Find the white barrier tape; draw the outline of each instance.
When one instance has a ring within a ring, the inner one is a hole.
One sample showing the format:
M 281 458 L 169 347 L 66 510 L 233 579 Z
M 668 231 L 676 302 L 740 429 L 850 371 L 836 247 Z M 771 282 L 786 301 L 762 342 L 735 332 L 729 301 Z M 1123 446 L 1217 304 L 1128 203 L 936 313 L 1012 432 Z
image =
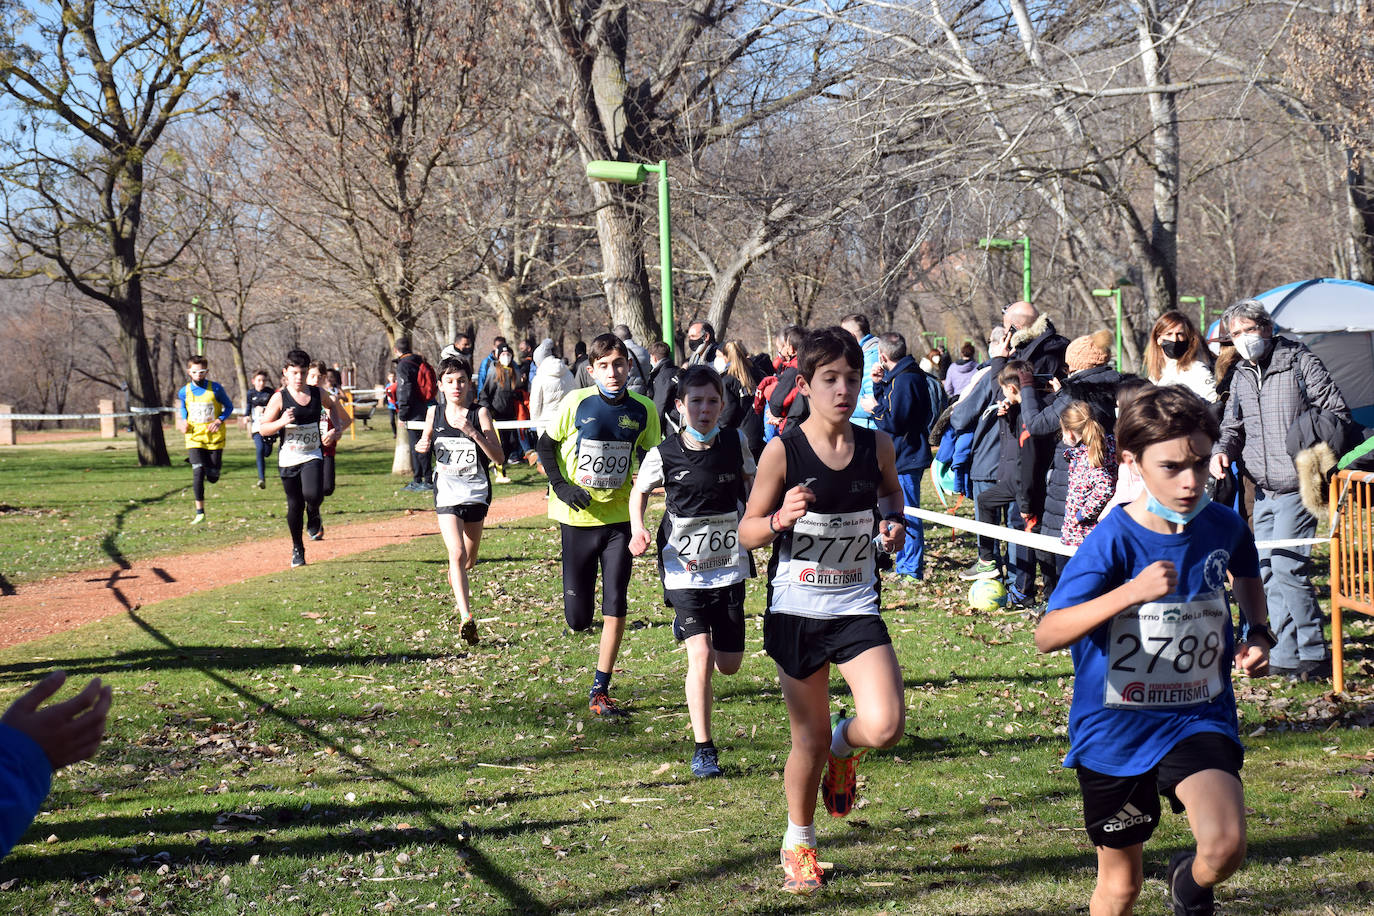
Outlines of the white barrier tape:
M 1047 535 L 1035 534 L 927 510 L 904 506 L 903 513 L 908 516 L 1013 543 L 1033 549 L 1046 551 L 1071 557 L 1076 551 L 1077 547 L 1063 544 L 1056 538 Z M 1259 551 L 1328 544 L 1330 539 L 1313 537 L 1258 541 L 1255 546 Z
M 510 421 L 493 421 L 494 428 L 498 430 L 511 429 L 541 429 L 548 424 L 525 420 L 514 420 Z
M 11 420 L 36 421 L 51 420 L 55 421 L 72 420 L 83 420 L 113 418 L 124 418 L 175 411 L 170 407 L 159 407 L 157 408 L 134 408 L 130 411 L 126 412 L 79 414 L 0 414 L 0 420 Z
M 1030 548 L 1070 556 L 1076 551 L 1076 547 L 1063 544 L 1056 538 L 1046 535 L 1030 533 L 937 512 L 904 506 L 903 513 L 908 516 L 958 529 L 970 531 L 974 533 L 1013 543 Z

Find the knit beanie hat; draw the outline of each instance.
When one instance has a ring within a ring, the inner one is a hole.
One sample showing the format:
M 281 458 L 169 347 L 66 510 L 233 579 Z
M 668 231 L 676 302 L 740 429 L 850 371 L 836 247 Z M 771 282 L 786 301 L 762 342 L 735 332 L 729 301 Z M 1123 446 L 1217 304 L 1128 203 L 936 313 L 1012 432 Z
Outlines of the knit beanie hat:
M 1065 352 L 1066 365 L 1071 373 L 1107 364 L 1111 358 L 1109 348 L 1113 339 L 1112 331 L 1103 329 L 1092 334 L 1077 338 L 1070 342 Z

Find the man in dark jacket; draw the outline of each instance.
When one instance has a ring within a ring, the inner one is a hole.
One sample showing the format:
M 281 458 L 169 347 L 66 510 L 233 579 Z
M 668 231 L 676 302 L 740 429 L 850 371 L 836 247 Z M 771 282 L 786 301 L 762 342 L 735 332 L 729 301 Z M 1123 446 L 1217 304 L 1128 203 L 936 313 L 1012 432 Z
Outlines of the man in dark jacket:
M 902 334 L 890 332 L 878 337 L 878 360 L 872 373 L 874 399 L 876 403 L 871 416 L 877 428 L 891 435 L 895 447 L 897 472 L 906 506 L 919 507 L 921 476 L 932 460 L 927 434 L 932 421 L 930 395 L 926 375 L 907 352 L 907 346 Z M 895 561 L 895 572 L 916 580 L 924 579 L 924 551 L 923 526 L 920 519 L 906 517 L 907 538 Z
M 649 374 L 650 395 L 659 413 L 662 429 L 667 430 L 667 413 L 673 406 L 677 368 L 672 359 L 672 352 L 668 344 L 662 341 L 655 341 L 648 349 L 651 366 Z
M 989 343 L 989 352 L 993 373 L 1000 373 L 1008 359 L 1021 359 L 1031 364 L 1033 374 L 1043 381 L 1065 375 L 1065 354 L 1069 341 L 1057 332 L 1047 315 L 1042 315 L 1036 307 L 1024 300 L 1007 305 L 1003 312 L 1002 334 L 993 336 Z
M 424 358 L 411 352 L 411 340 L 406 334 L 396 339 L 393 351 L 395 363 L 397 417 L 405 426 L 410 451 L 413 480 L 402 489 L 411 491 L 432 490 L 434 486 L 429 482 L 430 472 L 430 456 L 428 452 L 417 452 L 415 447 L 423 432 L 427 410 L 431 400 L 422 396 L 417 386 L 417 377 Z
M 1286 445 L 1287 432 L 1300 415 L 1314 406 L 1349 421 L 1348 405 L 1323 364 L 1304 344 L 1275 336 L 1272 319 L 1260 301 L 1244 299 L 1229 308 L 1221 319 L 1242 361 L 1236 368 L 1210 467 L 1211 476 L 1221 479 L 1232 461 L 1242 461 L 1244 475 L 1256 483 L 1252 521 L 1256 540 L 1310 538 L 1315 534 L 1317 519 L 1303 504 L 1296 464 Z M 1330 662 L 1317 595 L 1307 573 L 1312 547 L 1304 546 L 1260 551 L 1260 568 L 1268 605 L 1270 626 L 1278 643 L 1270 650 L 1270 673 L 1309 680 L 1329 675 Z

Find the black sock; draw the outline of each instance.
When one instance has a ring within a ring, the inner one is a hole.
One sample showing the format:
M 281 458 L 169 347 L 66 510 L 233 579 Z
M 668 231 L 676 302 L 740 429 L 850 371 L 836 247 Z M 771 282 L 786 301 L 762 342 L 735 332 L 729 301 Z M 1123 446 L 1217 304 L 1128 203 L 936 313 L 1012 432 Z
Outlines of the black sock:
M 1192 873 L 1192 866 L 1196 856 L 1191 856 L 1181 864 L 1174 875 L 1173 891 L 1175 898 L 1188 909 L 1213 903 L 1214 895 L 1212 887 L 1204 888 L 1197 884 Z
M 695 742 L 694 747 L 694 751 L 699 751 L 707 748 L 714 749 L 714 745 L 712 740 L 709 739 L 704 742 Z
M 592 694 L 599 692 L 608 692 L 612 676 L 611 673 L 595 670 L 593 685 L 590 692 Z

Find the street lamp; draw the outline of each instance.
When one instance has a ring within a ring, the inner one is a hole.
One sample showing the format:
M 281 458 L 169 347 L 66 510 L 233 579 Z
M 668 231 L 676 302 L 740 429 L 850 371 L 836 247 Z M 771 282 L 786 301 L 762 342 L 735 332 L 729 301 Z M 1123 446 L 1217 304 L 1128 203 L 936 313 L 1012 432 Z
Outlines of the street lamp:
M 1116 326 L 1116 367 L 1119 372 L 1122 368 L 1122 314 L 1121 291 L 1120 284 L 1109 289 L 1093 289 L 1091 294 L 1095 297 L 1109 297 L 1114 299 Z
M 661 283 L 661 339 L 672 351 L 674 347 L 674 319 L 670 232 L 670 199 L 666 161 L 660 161 L 657 165 L 603 160 L 594 160 L 585 165 L 587 177 L 597 180 L 632 185 L 644 183 L 648 173 L 658 174 L 659 236 Z
M 978 247 L 988 250 L 1011 250 L 1018 244 L 1023 245 L 1023 290 L 1022 299 L 1027 302 L 1031 302 L 1031 259 L 1030 240 L 1028 236 L 1023 236 L 1018 239 L 1007 239 L 990 237 L 980 238 L 977 243 Z
M 188 327 L 196 335 L 196 353 L 199 357 L 204 355 L 203 340 L 204 312 L 198 308 L 199 302 L 199 297 L 193 297 L 190 301 L 192 308 L 188 316 Z
M 1199 296 L 1180 296 L 1177 300 L 1181 303 L 1198 303 L 1200 308 L 1199 314 L 1200 318 L 1199 330 L 1202 334 L 1206 335 L 1207 319 L 1206 298 L 1204 294 Z

